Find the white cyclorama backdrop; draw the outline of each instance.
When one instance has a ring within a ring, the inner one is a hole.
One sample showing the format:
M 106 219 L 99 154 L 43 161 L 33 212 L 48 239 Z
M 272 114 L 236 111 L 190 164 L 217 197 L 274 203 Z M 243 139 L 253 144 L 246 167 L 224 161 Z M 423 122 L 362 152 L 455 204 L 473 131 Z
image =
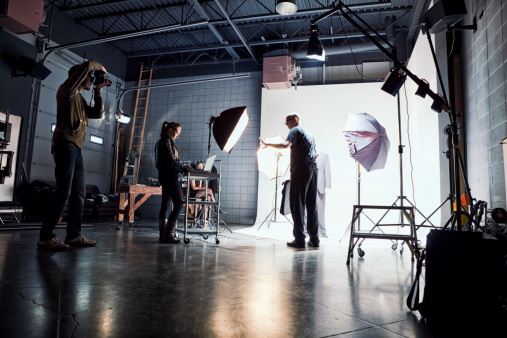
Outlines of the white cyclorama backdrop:
M 357 203 L 357 187 L 356 162 L 349 155 L 348 147 L 342 132 L 350 113 L 367 113 L 373 116 L 385 127 L 391 144 L 386 165 L 384 169 L 367 173 L 361 166 L 361 204 L 387 206 L 392 205 L 400 194 L 400 173 L 398 147 L 398 116 L 397 99 L 381 90 L 382 83 L 306 86 L 285 90 L 262 90 L 261 134 L 262 138 L 280 135 L 285 138 L 289 130 L 284 124 L 286 115 L 291 112 L 298 112 L 301 116 L 301 124 L 313 134 L 319 151 L 329 153 L 332 187 L 326 198 L 326 223 L 329 236 L 340 237 L 346 230 L 351 220 L 353 205 Z M 415 202 L 413 196 L 412 181 L 410 175 L 410 154 L 407 138 L 407 113 L 404 87 L 400 90 L 402 143 L 405 147 L 403 157 L 404 194 L 425 216 L 429 216 L 440 204 L 439 134 L 437 114 L 430 110 L 431 100 L 421 98 L 414 95 L 415 90 L 407 79 L 406 84 L 410 118 L 410 138 L 412 150 L 413 180 L 415 191 Z M 257 226 L 263 221 L 272 209 L 274 205 L 275 182 L 264 175 L 259 173 Z M 436 225 L 440 225 L 440 214 L 438 210 L 430 220 Z M 397 223 L 400 214 L 391 212 L 390 221 Z M 362 219 L 363 229 L 370 229 L 372 224 Z M 416 214 L 416 223 L 420 224 L 423 220 L 422 216 Z M 280 207 L 281 197 L 281 186 L 279 187 L 278 207 Z M 277 221 L 286 221 L 282 215 L 277 215 Z M 288 174 L 280 179 L 280 183 L 290 178 Z M 418 233 L 418 237 L 424 241 L 426 234 Z M 388 233 L 396 233 L 398 229 L 387 229 Z M 372 212 L 372 217 L 383 214 Z

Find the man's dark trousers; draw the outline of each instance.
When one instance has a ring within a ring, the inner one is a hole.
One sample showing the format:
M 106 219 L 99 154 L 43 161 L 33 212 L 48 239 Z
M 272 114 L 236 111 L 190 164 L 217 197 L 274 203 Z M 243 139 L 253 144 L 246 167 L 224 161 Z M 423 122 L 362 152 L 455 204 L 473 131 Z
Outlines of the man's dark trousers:
M 311 241 L 318 244 L 318 213 L 316 204 L 317 196 L 317 179 L 318 171 L 316 163 L 312 161 L 296 167 L 295 170 L 291 170 L 290 205 L 294 223 L 293 234 L 296 242 L 305 243 L 304 224 L 305 208 L 307 213 L 307 226 Z
M 66 238 L 71 240 L 77 238 L 80 234 L 82 222 L 82 217 L 86 192 L 84 172 L 83 159 L 80 148 L 75 144 L 65 140 L 61 139 L 55 141 L 52 151 L 54 158 L 55 165 L 56 191 L 53 196 L 51 205 L 45 216 L 40 233 L 40 240 L 47 241 L 53 237 L 53 230 L 64 211 L 67 201 L 69 199 L 68 217 L 66 230 L 67 234 Z

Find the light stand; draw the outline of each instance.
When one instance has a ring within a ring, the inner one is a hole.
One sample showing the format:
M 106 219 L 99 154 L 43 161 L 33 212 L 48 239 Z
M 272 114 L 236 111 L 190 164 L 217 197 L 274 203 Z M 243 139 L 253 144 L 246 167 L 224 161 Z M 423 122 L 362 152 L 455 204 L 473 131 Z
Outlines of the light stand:
M 311 24 L 315 24 L 319 21 L 339 11 L 344 18 L 354 26 L 394 63 L 394 68 L 403 70 L 420 88 L 425 88 L 425 93 L 433 99 L 432 110 L 439 113 L 443 110 L 447 112 L 450 122 L 450 127 L 452 143 L 452 157 L 454 186 L 452 193 L 456 199 L 460 196 L 460 173 L 459 148 L 459 136 L 457 132 L 457 117 L 448 104 L 445 96 L 445 92 L 434 50 L 429 35 L 428 37 L 439 77 L 444 95 L 443 97 L 433 92 L 426 83 L 406 68 L 404 64 L 397 59 L 396 50 L 388 41 L 381 36 L 371 27 L 351 10 L 341 1 L 329 11 L 312 20 Z M 452 228 L 456 227 L 458 231 L 462 231 L 462 226 L 461 217 L 462 213 L 461 206 L 457 206 L 453 212 L 451 219 L 447 224 L 452 223 Z M 391 47 L 392 53 L 387 50 L 382 44 L 375 39 L 347 13 L 352 15 Z
M 207 158 L 211 157 L 210 156 L 211 142 L 212 126 L 216 119 L 216 117 L 215 116 L 211 116 L 209 122 L 207 123 L 209 128 L 208 142 L 207 149 Z
M 400 97 L 398 92 L 396 96 L 397 98 L 398 124 L 398 136 L 399 143 L 398 147 L 399 159 L 399 164 L 400 190 L 400 194 L 394 202 L 393 206 L 397 205 L 398 201 L 400 202 L 400 206 L 403 207 L 404 205 L 404 201 L 408 202 L 414 209 L 417 213 L 423 217 L 425 221 L 422 223 L 427 222 L 432 226 L 430 227 L 436 228 L 429 219 L 431 217 L 426 217 L 404 194 L 403 183 L 404 185 L 403 174 L 403 150 L 401 130 L 401 116 Z M 404 218 L 400 215 L 400 221 L 403 227 L 404 225 Z M 418 228 L 422 226 L 424 225 L 419 225 Z M 433 215 L 434 213 L 430 214 Z
M 458 127 L 457 120 L 457 115 L 451 111 L 449 111 L 450 124 L 445 127 L 444 132 L 447 136 L 447 145 L 448 149 L 446 155 L 449 161 L 450 193 L 444 201 L 432 214 L 439 210 L 447 201 L 451 201 L 450 206 L 451 216 L 444 225 L 443 229 L 446 229 L 450 224 L 452 229 L 456 226 L 458 231 L 461 231 L 463 227 L 461 215 L 465 215 L 468 220 L 467 225 L 471 227 L 471 223 L 475 223 L 479 227 L 481 226 L 472 215 L 462 208 L 460 200 L 461 192 L 461 187 L 460 174 L 462 175 L 465 187 L 465 192 L 470 198 L 470 206 L 471 210 L 475 210 L 470 188 L 468 182 L 466 170 L 464 165 L 459 146 L 459 135 L 457 131 Z M 447 102 L 447 99 L 444 85 L 431 38 L 428 24 L 424 23 L 423 26 L 424 31 L 427 36 L 439 79 L 440 85 L 442 89 L 445 102 Z M 475 25 L 465 27 L 461 29 L 476 29 L 476 23 Z M 454 203 L 455 208 L 452 207 Z
M 275 203 L 273 208 L 258 228 L 257 231 L 261 228 L 266 221 L 268 221 L 268 229 L 273 220 L 276 224 L 277 220 L 276 219 L 277 215 L 276 211 L 278 210 L 280 213 L 280 209 L 277 207 L 278 185 L 278 178 L 280 177 L 279 172 L 279 161 L 281 156 L 283 156 L 280 151 L 275 153 L 276 161 L 276 165 L 275 186 Z M 283 216 L 291 223 L 292 223 L 284 214 Z
M 224 111 L 217 116 L 218 117 L 211 116 L 208 123 L 209 131 L 207 153 L 208 158 L 210 157 L 211 143 L 211 134 L 213 130 L 214 138 L 220 149 L 226 152 L 230 152 L 237 142 L 247 126 L 249 118 L 246 105 L 241 107 L 231 108 Z M 217 216 L 218 222 L 222 222 L 227 229 L 232 233 L 232 232 L 216 211 L 212 207 L 212 212 Z
M 116 195 L 117 191 L 118 181 L 118 172 L 119 166 L 118 162 L 119 156 L 119 132 L 121 124 L 128 124 L 130 121 L 130 117 L 128 114 L 124 114 L 122 110 L 118 110 L 115 116 L 115 120 L 114 149 L 114 154 L 113 158 L 114 162 L 112 168 L 113 166 L 113 170 L 112 189 L 112 195 Z
M 211 116 L 209 121 L 208 124 L 209 128 L 209 132 L 207 150 L 207 155 L 208 159 L 210 157 L 211 141 L 212 126 L 216 119 L 216 117 L 212 116 Z M 231 229 L 230 229 L 226 223 L 220 216 L 213 208 L 209 209 L 217 216 L 218 222 L 222 222 L 225 227 L 232 233 Z M 207 183 L 205 187 L 205 188 L 207 192 L 208 187 Z M 206 192 L 206 200 L 208 199 L 207 194 Z M 206 209 L 206 206 L 203 208 Z M 218 223 L 217 226 L 219 226 Z M 206 211 L 205 214 L 206 216 Z

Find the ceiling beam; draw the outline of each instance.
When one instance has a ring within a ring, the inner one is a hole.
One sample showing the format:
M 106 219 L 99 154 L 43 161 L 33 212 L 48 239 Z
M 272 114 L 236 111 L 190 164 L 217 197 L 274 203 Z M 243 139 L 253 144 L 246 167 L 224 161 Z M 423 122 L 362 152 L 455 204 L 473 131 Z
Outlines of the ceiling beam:
M 153 56 L 157 55 L 172 54 L 213 50 L 223 48 L 225 47 L 220 44 L 215 44 L 211 45 L 186 48 L 188 47 L 180 48 L 164 49 L 132 53 L 127 53 L 127 57 L 131 58 Z M 271 45 L 292 43 L 299 42 L 308 42 L 310 35 L 296 37 L 283 39 L 269 40 L 264 41 L 262 40 L 248 42 L 249 47 L 256 46 Z M 346 39 L 363 37 L 363 34 L 359 32 L 355 33 L 349 33 L 351 32 L 345 34 L 319 35 L 319 40 Z M 232 43 L 228 46 L 236 48 L 244 45 L 239 42 L 236 43 Z M 385 32 L 379 32 L 380 35 L 385 35 Z
M 59 11 L 63 12 L 72 13 L 76 13 L 82 11 L 89 10 L 95 8 L 100 8 L 100 9 L 133 2 L 139 3 L 139 0 L 110 0 L 106 1 L 88 4 L 84 4 L 72 6 L 63 6 L 59 7 Z M 161 6 L 156 5 L 152 5 L 148 6 L 136 11 L 137 12 L 161 8 L 179 7 L 187 5 L 187 1 L 180 1 L 178 2 Z M 214 0 L 201 0 L 201 2 L 209 2 Z
M 88 40 L 50 47 L 46 47 L 46 51 L 51 51 L 65 49 L 71 49 L 81 47 L 113 41 L 117 41 L 123 39 L 140 36 L 147 35 L 170 30 L 179 29 L 192 26 L 199 25 L 207 24 L 207 20 L 199 21 L 183 25 L 181 24 L 176 24 L 155 28 L 122 33 L 118 34 L 113 34 L 94 39 Z
M 327 12 L 329 8 L 314 8 L 316 9 L 301 10 L 290 16 L 284 16 L 277 13 L 273 14 L 257 15 L 231 18 L 231 20 L 237 24 L 242 22 L 261 21 L 265 21 L 284 22 L 298 20 Z M 366 9 L 363 11 L 357 12 L 358 15 L 365 15 L 383 13 L 388 13 L 402 11 L 408 11 L 412 10 L 412 6 L 408 6 L 391 8 L 385 8 L 385 6 L 390 5 L 390 2 L 376 2 L 367 5 L 361 4 L 351 5 L 347 6 L 352 9 Z M 90 20 L 101 19 L 112 16 L 117 16 L 123 14 L 136 13 L 146 11 L 152 11 L 162 9 L 187 5 L 187 2 L 168 5 L 161 5 L 146 7 L 142 9 L 132 10 L 125 10 L 104 14 L 88 16 L 85 16 L 74 19 L 77 23 Z M 225 18 L 221 20 L 211 20 L 210 23 L 217 25 L 221 25 L 229 23 Z M 209 0 L 209 2 L 214 0 Z
M 212 33 L 219 41 L 222 45 L 224 45 L 225 50 L 228 52 L 233 60 L 237 60 L 241 58 L 240 57 L 232 47 L 228 46 L 229 42 L 224 38 L 212 24 L 208 22 L 207 27 Z M 198 0 L 191 0 L 197 13 L 203 18 L 201 19 L 209 20 L 209 16 L 205 9 L 202 7 Z
M 258 65 L 259 63 L 257 59 L 257 58 L 249 46 L 246 40 L 235 24 L 231 19 L 228 14 L 226 10 L 220 2 L 219 0 L 215 0 L 215 2 L 226 18 L 233 29 L 252 58 Z

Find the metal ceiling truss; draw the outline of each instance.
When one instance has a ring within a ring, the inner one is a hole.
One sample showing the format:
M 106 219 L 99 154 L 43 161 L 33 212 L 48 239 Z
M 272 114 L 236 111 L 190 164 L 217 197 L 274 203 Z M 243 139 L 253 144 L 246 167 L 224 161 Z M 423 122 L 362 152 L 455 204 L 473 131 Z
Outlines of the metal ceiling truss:
M 90 4 L 72 5 L 72 1 L 65 0 L 58 10 L 72 14 L 74 20 L 97 34 L 99 40 L 108 37 L 118 37 L 106 40 L 132 58 L 180 54 L 180 57 L 170 56 L 175 62 L 187 62 L 200 51 L 192 63 L 204 55 L 216 60 L 223 58 L 225 54 L 219 55 L 219 50 L 226 51 L 233 63 L 244 57 L 250 58 L 258 64 L 261 54 L 268 46 L 273 48 L 279 45 L 284 48 L 291 47 L 297 52 L 306 46 L 309 37 L 309 30 L 305 30 L 312 18 L 329 10 L 329 6 L 319 1 L 309 2 L 319 4 L 318 8 L 299 10 L 295 15 L 283 16 L 276 13 L 259 0 L 245 0 L 233 4 L 237 7 L 231 8 L 229 0 L 187 0 L 161 5 L 148 0 L 141 3 L 137 0 L 110 0 Z M 339 14 L 335 14 L 319 23 L 321 30 L 320 40 L 338 40 L 356 38 L 364 42 L 363 35 L 353 28 L 344 26 L 343 22 L 334 20 Z M 412 10 L 412 5 L 391 8 L 390 0 L 348 5 L 361 16 L 396 14 L 404 15 Z M 237 17 L 238 11 L 248 2 L 249 7 L 255 1 L 257 13 L 265 12 L 265 14 Z M 181 28 L 151 32 L 149 26 L 160 25 L 160 21 L 172 25 L 182 25 Z M 208 21 L 202 24 L 185 27 L 190 21 L 197 22 L 199 20 Z M 344 33 L 333 34 L 333 30 Z M 380 34 L 386 35 L 379 27 Z M 133 4 L 141 6 L 134 9 Z

